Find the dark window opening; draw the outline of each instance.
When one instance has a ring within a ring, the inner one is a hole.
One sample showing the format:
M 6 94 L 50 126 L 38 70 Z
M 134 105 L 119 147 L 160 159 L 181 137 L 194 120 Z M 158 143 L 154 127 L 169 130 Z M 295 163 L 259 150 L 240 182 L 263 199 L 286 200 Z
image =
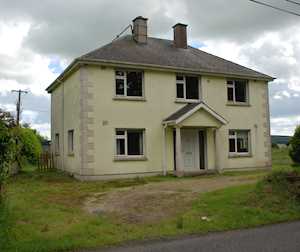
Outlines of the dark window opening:
M 244 81 L 235 81 L 235 91 L 236 101 L 239 102 L 246 102 L 246 82 Z
M 236 150 L 235 145 L 235 139 L 229 139 L 229 152 L 235 152 L 235 148 Z
M 184 98 L 184 84 L 181 84 L 177 83 L 177 98 Z
M 177 76 L 176 77 L 176 97 L 182 99 L 199 100 L 199 84 L 198 77 L 192 76 L 183 76 L 179 75 Z
M 228 89 L 228 101 L 233 101 L 234 100 L 233 97 L 234 96 L 233 92 L 233 88 L 232 87 L 228 87 L 227 91 Z
M 140 72 L 127 72 L 127 96 L 141 96 L 143 95 L 142 82 L 142 73 Z
M 186 99 L 199 99 L 199 91 L 198 78 L 196 77 L 186 77 Z
M 248 100 L 247 95 L 247 80 L 229 80 L 231 81 L 227 81 L 227 95 L 228 101 L 245 103 Z
M 128 148 L 128 155 L 142 155 L 143 153 L 143 145 L 142 140 L 143 136 L 142 135 L 143 133 L 139 131 L 128 131 L 127 134 L 127 138 L 128 138 L 127 142 Z
M 116 79 L 116 95 L 124 95 L 124 80 L 120 79 Z

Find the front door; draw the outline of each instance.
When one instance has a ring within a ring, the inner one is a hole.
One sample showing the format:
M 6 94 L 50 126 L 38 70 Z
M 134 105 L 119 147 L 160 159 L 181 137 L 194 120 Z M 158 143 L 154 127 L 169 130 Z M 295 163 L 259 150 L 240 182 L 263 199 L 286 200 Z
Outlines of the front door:
M 181 138 L 182 144 L 182 153 L 183 165 L 184 171 L 199 171 L 200 164 L 199 163 L 199 139 L 198 130 L 190 129 L 182 129 L 182 140 Z

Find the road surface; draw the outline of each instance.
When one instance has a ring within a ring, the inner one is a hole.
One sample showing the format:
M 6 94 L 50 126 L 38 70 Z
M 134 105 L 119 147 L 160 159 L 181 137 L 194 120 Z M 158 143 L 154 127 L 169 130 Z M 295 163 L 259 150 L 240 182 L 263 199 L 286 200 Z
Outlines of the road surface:
M 251 252 L 255 251 L 272 252 L 300 252 L 300 220 L 299 222 L 287 223 L 266 226 L 252 229 L 232 231 L 217 233 L 212 233 L 208 235 L 187 237 L 171 240 L 151 241 L 143 243 L 130 244 L 120 247 L 115 247 L 104 249 L 84 251 L 87 252 L 166 252 L 211 252 L 209 251 L 218 252 Z

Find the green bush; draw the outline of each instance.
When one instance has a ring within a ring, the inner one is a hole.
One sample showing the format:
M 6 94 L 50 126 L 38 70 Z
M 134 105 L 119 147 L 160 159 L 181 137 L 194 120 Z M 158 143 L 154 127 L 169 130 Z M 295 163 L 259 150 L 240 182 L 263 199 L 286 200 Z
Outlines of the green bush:
M 20 128 L 19 130 L 18 137 L 20 144 L 20 155 L 33 165 L 37 162 L 38 158 L 42 151 L 42 148 L 40 140 L 35 130 L 28 128 Z
M 289 143 L 289 153 L 291 158 L 295 164 L 300 164 L 300 126 L 298 126 L 295 131 L 294 135 L 291 139 Z
M 1 202 L 1 198 L 3 187 L 4 182 L 8 174 L 9 169 L 15 157 L 16 150 L 15 141 L 12 131 L 1 119 L 0 122 L 0 204 Z

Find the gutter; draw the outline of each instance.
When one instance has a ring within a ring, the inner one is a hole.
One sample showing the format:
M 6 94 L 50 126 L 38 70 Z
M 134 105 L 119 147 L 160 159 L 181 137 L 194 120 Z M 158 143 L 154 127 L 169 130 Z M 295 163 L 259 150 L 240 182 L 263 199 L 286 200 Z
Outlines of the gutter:
M 69 74 L 82 64 L 97 65 L 102 65 L 116 67 L 120 67 L 120 66 L 137 69 L 146 69 L 160 71 L 178 72 L 191 74 L 204 75 L 220 77 L 237 78 L 246 78 L 250 80 L 254 80 L 271 81 L 275 80 L 276 78 L 266 75 L 263 77 L 257 77 L 244 75 L 225 73 L 218 72 L 218 73 L 210 71 L 204 71 L 197 69 L 182 68 L 178 67 L 166 66 L 151 64 L 144 64 L 128 62 L 119 61 L 107 60 L 87 59 L 77 58 L 71 62 L 71 63 L 61 74 L 51 85 L 47 87 L 46 92 L 50 93 L 60 84 L 57 82 L 62 82 Z

